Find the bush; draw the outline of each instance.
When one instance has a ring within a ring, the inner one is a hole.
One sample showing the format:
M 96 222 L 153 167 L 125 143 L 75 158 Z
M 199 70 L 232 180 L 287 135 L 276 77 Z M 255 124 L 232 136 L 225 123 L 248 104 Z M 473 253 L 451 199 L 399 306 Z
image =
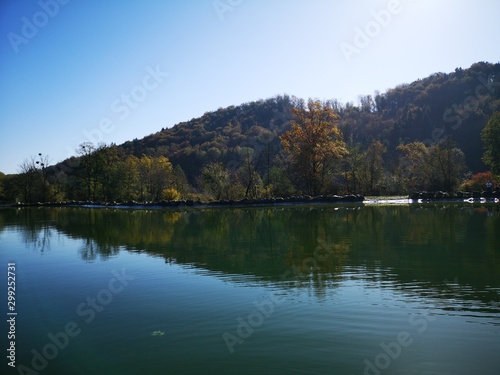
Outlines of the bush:
M 474 175 L 468 180 L 461 185 L 461 190 L 466 191 L 482 191 L 486 189 L 486 184 L 489 180 L 494 186 L 500 184 L 500 178 L 494 176 L 492 172 L 481 172 Z
M 168 201 L 181 199 L 181 194 L 174 188 L 168 188 L 164 190 L 163 191 L 163 199 L 167 200 Z

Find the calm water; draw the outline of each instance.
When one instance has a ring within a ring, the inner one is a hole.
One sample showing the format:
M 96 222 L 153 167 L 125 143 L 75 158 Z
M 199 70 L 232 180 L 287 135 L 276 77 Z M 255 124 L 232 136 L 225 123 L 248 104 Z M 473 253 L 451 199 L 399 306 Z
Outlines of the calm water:
M 0 244 L 2 308 L 2 350 L 7 350 L 7 262 L 16 262 L 16 312 L 15 339 L 17 371 L 9 367 L 7 357 L 2 360 L 0 373 L 27 374 L 239 374 L 500 374 L 500 206 L 470 205 L 377 206 L 325 206 L 285 208 L 196 210 L 181 212 L 158 210 L 92 209 L 81 208 L 0 210 Z

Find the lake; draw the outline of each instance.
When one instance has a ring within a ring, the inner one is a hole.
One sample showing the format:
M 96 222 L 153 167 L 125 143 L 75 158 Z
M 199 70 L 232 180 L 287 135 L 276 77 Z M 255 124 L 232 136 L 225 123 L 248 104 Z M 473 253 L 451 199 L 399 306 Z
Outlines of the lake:
M 0 372 L 4 374 L 261 374 L 500 374 L 500 205 L 493 204 L 357 205 L 304 205 L 289 207 L 194 209 L 189 210 L 85 208 L 10 208 L 0 210 L 0 242 L 2 309 L 2 350 L 14 349 L 14 359 L 4 358 Z M 8 266 L 15 279 L 15 293 L 9 306 L 7 298 Z M 10 331 L 13 340 L 5 339 Z

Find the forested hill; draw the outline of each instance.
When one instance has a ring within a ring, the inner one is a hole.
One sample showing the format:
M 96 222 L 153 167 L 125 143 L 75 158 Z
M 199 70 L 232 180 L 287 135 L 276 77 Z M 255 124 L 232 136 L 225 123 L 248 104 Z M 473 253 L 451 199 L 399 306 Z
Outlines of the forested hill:
M 250 154 L 251 159 L 260 158 L 259 166 L 263 166 L 267 159 L 273 158 L 280 151 L 280 142 L 278 136 L 290 127 L 291 111 L 292 105 L 297 99 L 286 96 L 279 96 L 271 99 L 253 102 L 205 113 L 202 117 L 178 124 L 171 128 L 165 129 L 139 140 L 129 141 L 120 146 L 125 151 L 139 157 L 144 154 L 155 156 L 163 155 L 169 158 L 173 165 L 180 165 L 187 177 L 190 183 L 194 183 L 202 168 L 210 163 L 222 162 L 231 169 L 238 169 Z
M 494 64 L 480 62 L 467 69 L 457 68 L 453 73 L 437 73 L 409 84 L 402 84 L 384 93 L 362 96 L 357 104 L 349 103 L 343 104 L 334 100 L 334 105 L 340 117 L 340 128 L 349 146 L 359 145 L 365 149 L 375 140 L 380 140 L 388 150 L 384 157 L 389 164 L 399 144 L 421 141 L 429 145 L 438 143 L 447 137 L 456 143 L 465 155 L 467 167 L 470 171 L 477 172 L 486 169 L 481 160 L 483 149 L 480 132 L 494 112 L 500 110 L 500 63 Z M 180 165 L 192 184 L 204 166 L 217 161 L 236 168 L 242 165 L 249 152 L 253 152 L 252 160 L 258 161 L 258 169 L 263 171 L 268 160 L 273 160 L 280 149 L 279 134 L 289 129 L 290 109 L 299 99 L 287 96 L 279 96 L 274 98 L 230 107 L 205 114 L 199 118 L 184 122 L 141 139 L 127 142 L 119 147 L 139 157 L 143 154 L 167 156 L 174 165 Z
M 362 97 L 358 106 L 347 105 L 339 108 L 343 133 L 347 139 L 354 143 L 359 142 L 366 145 L 373 139 L 381 140 L 391 153 L 400 143 L 421 141 L 427 144 L 435 144 L 446 138 L 454 141 L 465 154 L 467 167 L 474 172 L 485 170 L 481 158 L 484 148 L 479 134 L 494 112 L 500 110 L 500 63 L 492 64 L 481 62 L 473 65 L 468 69 L 457 68 L 453 73 L 437 73 L 409 84 L 403 84 L 389 90 L 385 93 Z
M 84 142 L 77 151 L 78 155 L 54 166 L 49 166 L 49 155 L 33 156 L 21 163 L 19 175 L 0 175 L 0 202 L 30 202 L 63 200 L 122 201 L 133 199 L 144 201 L 171 200 L 188 197 L 207 199 L 235 199 L 246 197 L 292 196 L 298 194 L 343 194 L 388 195 L 409 193 L 413 191 L 453 191 L 471 188 L 469 171 L 477 175 L 474 189 L 481 189 L 487 181 L 500 174 L 500 144 L 495 135 L 500 123 L 500 63 L 493 64 L 480 62 L 467 69 L 458 68 L 452 73 L 437 73 L 409 84 L 402 84 L 383 93 L 361 96 L 358 103 L 308 101 L 285 95 L 221 109 L 161 131 L 120 145 L 94 145 Z M 291 120 L 295 117 L 302 126 L 291 131 Z M 485 153 L 485 141 L 492 147 Z M 294 155 L 290 147 L 303 153 Z M 305 127 L 308 121 L 315 126 Z M 500 178 L 495 177 L 495 183 L 500 183 Z M 482 161 L 488 160 L 488 168 Z

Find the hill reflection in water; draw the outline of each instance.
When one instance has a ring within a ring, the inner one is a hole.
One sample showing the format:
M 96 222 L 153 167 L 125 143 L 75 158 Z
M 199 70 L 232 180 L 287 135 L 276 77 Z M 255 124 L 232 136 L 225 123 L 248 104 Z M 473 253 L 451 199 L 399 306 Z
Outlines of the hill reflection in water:
M 69 237 L 82 240 L 83 245 L 79 251 L 81 259 L 87 262 L 116 256 L 121 251 L 141 252 L 152 256 L 164 258 L 166 262 L 193 268 L 235 281 L 263 283 L 288 288 L 310 287 L 318 297 L 353 273 L 374 281 L 379 280 L 382 288 L 385 282 L 407 293 L 443 298 L 450 294 L 450 284 L 460 289 L 462 297 L 469 300 L 488 301 L 498 299 L 498 291 L 491 287 L 498 286 L 500 271 L 500 224 L 500 208 L 495 205 L 438 205 L 307 206 L 274 208 L 212 209 L 183 211 L 70 208 L 8 209 L 0 211 L 0 230 L 14 225 L 22 232 L 25 243 L 41 251 L 50 251 L 50 242 L 54 240 L 54 230 Z

